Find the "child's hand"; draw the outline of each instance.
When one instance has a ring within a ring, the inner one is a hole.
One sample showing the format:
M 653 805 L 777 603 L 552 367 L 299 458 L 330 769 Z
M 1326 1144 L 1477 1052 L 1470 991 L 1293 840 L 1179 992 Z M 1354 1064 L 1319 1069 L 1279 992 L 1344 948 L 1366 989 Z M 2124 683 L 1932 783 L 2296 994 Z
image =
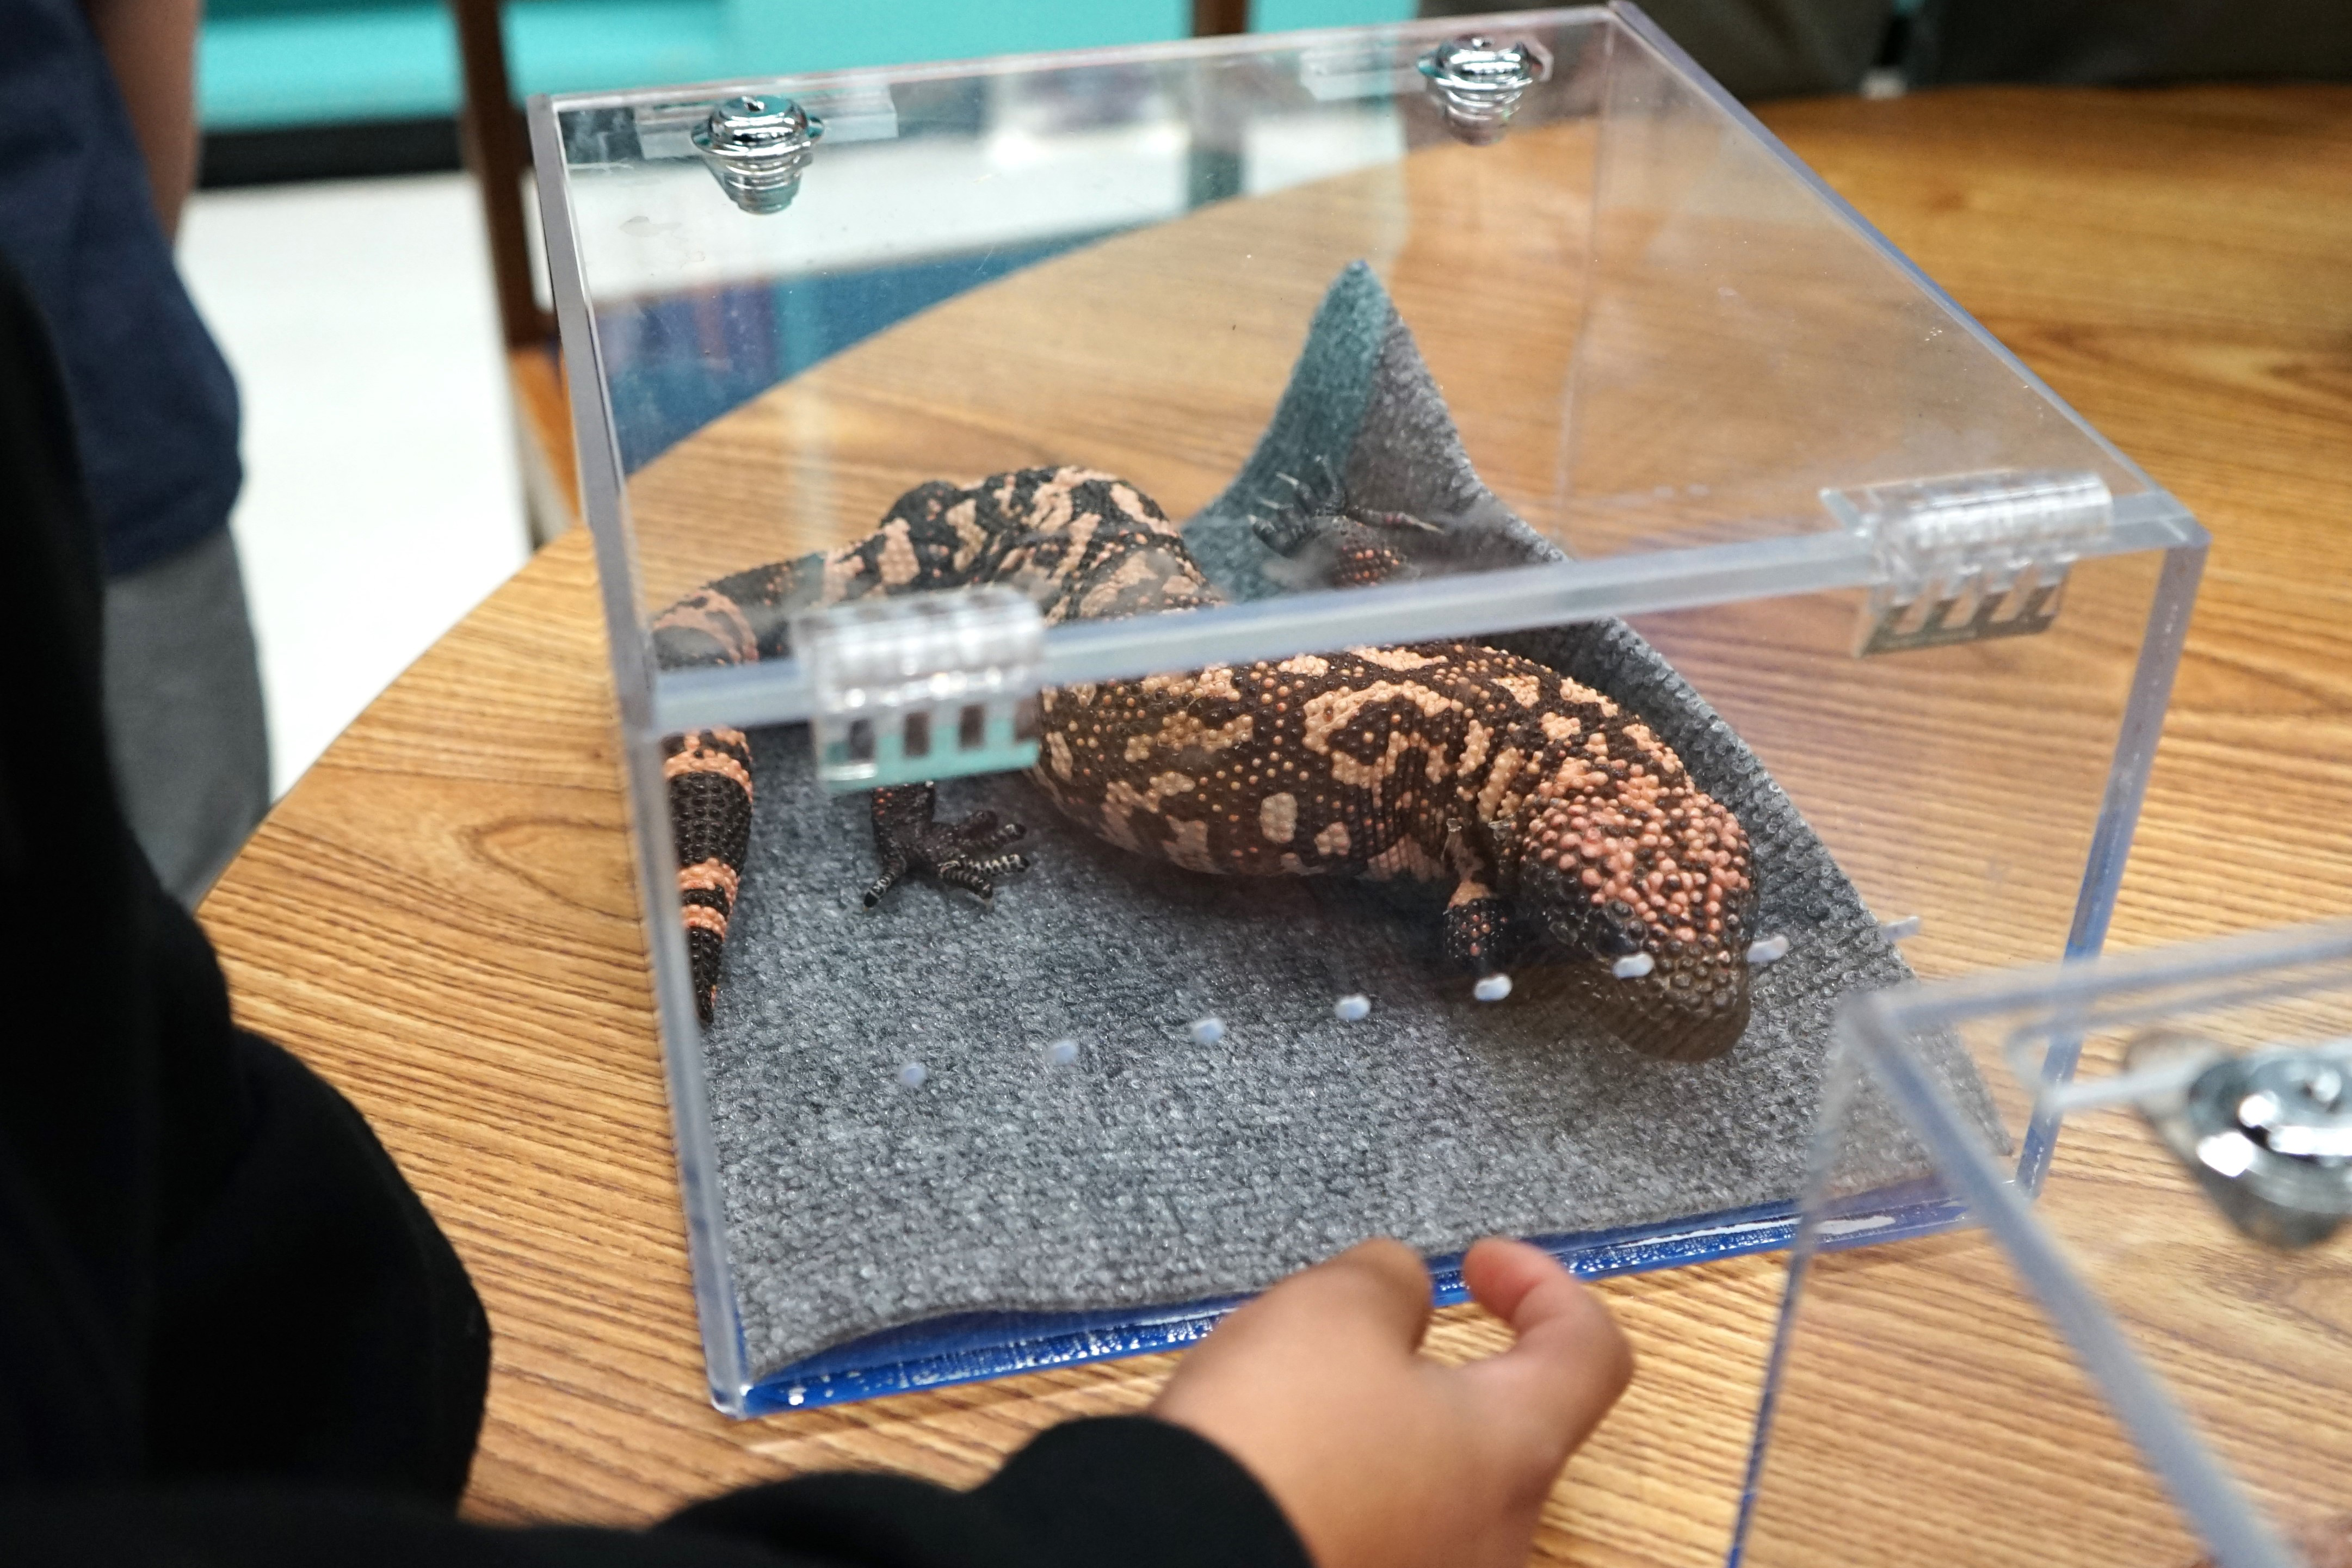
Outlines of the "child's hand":
M 1429 1277 L 1418 1258 L 1398 1241 L 1372 1240 L 1283 1282 L 1229 1318 L 1181 1363 L 1152 1413 L 1202 1435 L 1235 1457 L 1268 1489 L 1301 1536 L 1318 1568 L 1516 1567 L 1525 1562 L 1543 1500 L 1566 1460 L 1613 1404 L 1632 1376 L 1631 1349 L 1601 1301 L 1547 1254 L 1524 1243 L 1486 1239 L 1469 1250 L 1463 1271 L 1474 1299 L 1517 1330 L 1517 1346 L 1489 1360 L 1450 1368 L 1416 1353 L 1431 1313 Z

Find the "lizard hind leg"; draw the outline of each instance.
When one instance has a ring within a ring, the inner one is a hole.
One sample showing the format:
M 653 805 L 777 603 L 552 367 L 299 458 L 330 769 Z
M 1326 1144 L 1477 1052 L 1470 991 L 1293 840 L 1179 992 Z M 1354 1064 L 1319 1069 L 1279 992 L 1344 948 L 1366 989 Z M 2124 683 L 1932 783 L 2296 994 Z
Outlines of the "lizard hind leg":
M 874 792 L 871 805 L 873 829 L 882 873 L 865 893 L 865 905 L 873 909 L 892 886 L 911 875 L 969 892 L 985 902 L 992 900 L 995 881 L 1028 869 L 1025 856 L 1003 851 L 1026 834 L 1024 825 L 1003 820 L 994 812 L 983 809 L 957 823 L 942 823 L 936 819 L 936 786 L 928 784 L 888 787 Z

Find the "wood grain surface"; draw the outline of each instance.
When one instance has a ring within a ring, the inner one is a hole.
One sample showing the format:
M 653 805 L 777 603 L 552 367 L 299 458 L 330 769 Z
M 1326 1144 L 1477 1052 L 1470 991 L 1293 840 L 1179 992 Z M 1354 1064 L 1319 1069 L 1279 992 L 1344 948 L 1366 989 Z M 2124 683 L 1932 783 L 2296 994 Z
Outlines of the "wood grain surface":
M 577 530 L 551 546 L 402 676 L 284 799 L 203 907 L 246 1022 L 300 1053 L 363 1108 L 473 1268 L 498 1335 L 490 1403 L 467 1510 L 481 1520 L 641 1521 L 725 1487 L 820 1467 L 881 1466 L 968 1483 L 1042 1425 L 1145 1403 L 1171 1363 L 1151 1357 L 739 1424 L 713 1413 L 703 1384 L 587 542 Z M 2302 88 L 2140 92 L 1979 90 L 1778 106 L 1765 116 L 1794 148 L 2210 528 L 2217 542 L 2113 932 L 2123 947 L 2352 911 L 2352 91 Z M 1757 1258 L 1605 1284 L 1642 1359 L 1633 1392 L 1568 1471 L 1547 1512 L 1538 1556 L 1590 1563 L 1699 1564 L 1721 1560 L 1781 1279 L 1780 1259 Z M 1442 1313 L 1436 1352 L 1473 1355 L 1497 1342 L 1475 1311 Z
M 551 342 L 508 350 L 506 359 L 527 513 L 534 545 L 544 543 L 581 521 L 578 467 L 569 401 L 564 390 L 561 353 Z

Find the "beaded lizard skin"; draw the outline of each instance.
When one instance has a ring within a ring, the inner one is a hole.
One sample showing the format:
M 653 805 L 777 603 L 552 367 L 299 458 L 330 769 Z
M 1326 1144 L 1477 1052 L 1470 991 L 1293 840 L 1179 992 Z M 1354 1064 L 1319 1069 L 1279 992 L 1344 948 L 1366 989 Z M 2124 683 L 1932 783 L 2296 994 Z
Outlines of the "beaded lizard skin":
M 1654 1055 L 1696 1060 L 1727 1050 L 1745 1026 L 1755 887 L 1746 833 L 1637 715 L 1546 666 L 1471 642 L 1343 651 L 1046 690 L 1039 698 L 1040 761 L 1031 776 L 1064 815 L 1123 848 L 1200 873 L 1407 878 L 1450 886 L 1443 942 L 1449 963 L 1480 976 L 1518 962 L 1576 963 L 1627 1041 Z M 708 584 L 656 618 L 656 653 L 665 666 L 740 662 L 782 655 L 793 612 L 866 595 L 1007 582 L 1031 595 L 1048 623 L 1194 607 L 1220 600 L 1156 502 L 1113 475 L 1066 467 L 1018 470 L 963 487 L 931 481 L 905 494 L 869 537 L 825 554 L 761 566 Z M 750 746 L 740 731 L 711 728 L 671 739 L 667 765 L 695 990 L 707 1022 L 751 826 Z M 1009 847 L 1023 830 L 983 811 L 956 825 L 937 822 L 929 784 L 876 791 L 872 818 L 883 875 L 866 894 L 871 906 L 902 876 L 919 875 L 989 899 L 997 879 L 1026 867 Z M 1336 585 L 1377 581 L 1405 564 L 1402 537 L 1428 524 L 1310 497 L 1316 514 L 1260 533 L 1296 556 L 1315 544 Z

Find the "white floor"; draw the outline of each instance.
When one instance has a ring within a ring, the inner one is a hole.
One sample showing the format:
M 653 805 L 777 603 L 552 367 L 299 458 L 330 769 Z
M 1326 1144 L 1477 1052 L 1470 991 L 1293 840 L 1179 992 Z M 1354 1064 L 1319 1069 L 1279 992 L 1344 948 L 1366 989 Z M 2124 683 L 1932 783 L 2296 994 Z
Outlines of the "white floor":
M 523 561 L 527 547 L 505 376 L 477 198 L 465 175 L 436 175 L 199 193 L 183 223 L 179 260 L 198 303 L 237 376 L 244 400 L 245 491 L 233 519 L 258 636 L 273 743 L 274 788 L 280 794 L 387 683 Z

